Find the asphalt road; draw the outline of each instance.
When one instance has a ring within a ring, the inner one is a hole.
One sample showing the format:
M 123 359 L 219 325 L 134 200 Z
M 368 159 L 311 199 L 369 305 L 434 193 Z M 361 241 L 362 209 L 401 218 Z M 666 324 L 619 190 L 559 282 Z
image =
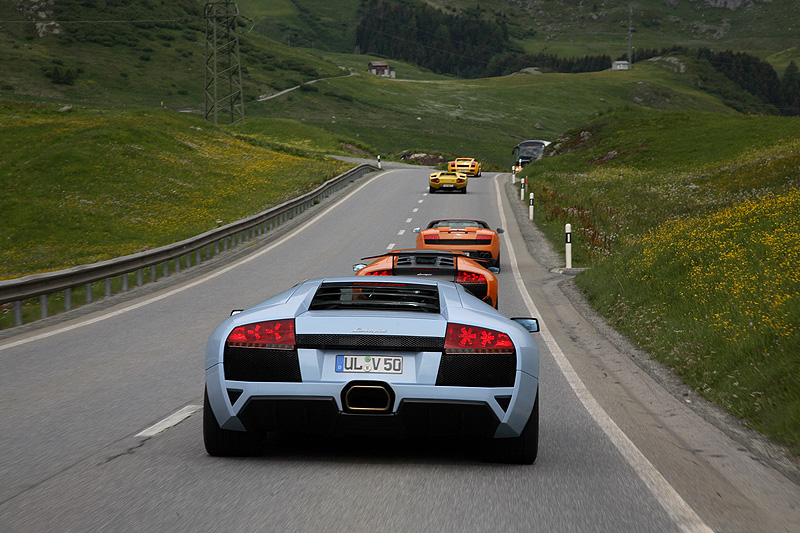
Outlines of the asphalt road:
M 743 531 L 800 531 L 800 488 L 688 407 L 686 402 L 644 372 L 583 308 L 569 277 L 553 270 L 554 257 L 529 227 L 518 225 L 507 173 L 471 179 L 468 194 L 428 194 L 426 169 L 384 166 L 386 171 L 367 177 L 295 220 L 293 226 L 225 259 L 176 276 L 166 282 L 0 340 L 0 531 L 460 531 Z M 501 257 L 500 310 L 509 316 L 540 316 L 544 327 L 537 339 L 542 353 L 540 455 L 533 466 L 494 465 L 478 462 L 468 443 L 455 441 L 319 440 L 278 438 L 265 457 L 236 459 L 211 458 L 203 450 L 199 406 L 203 399 L 203 349 L 210 331 L 235 308 L 245 308 L 306 278 L 349 274 L 362 257 L 415 245 L 412 229 L 440 217 L 477 217 L 506 230 Z

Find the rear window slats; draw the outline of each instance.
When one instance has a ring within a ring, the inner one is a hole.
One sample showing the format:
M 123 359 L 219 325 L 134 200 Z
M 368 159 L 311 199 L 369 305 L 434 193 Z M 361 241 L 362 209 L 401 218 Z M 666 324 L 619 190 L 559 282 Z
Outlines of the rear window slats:
M 359 282 L 337 282 L 335 283 L 323 283 L 315 294 L 308 310 L 335 310 L 356 309 L 410 311 L 432 313 L 440 313 L 439 295 L 437 286 L 400 283 Z

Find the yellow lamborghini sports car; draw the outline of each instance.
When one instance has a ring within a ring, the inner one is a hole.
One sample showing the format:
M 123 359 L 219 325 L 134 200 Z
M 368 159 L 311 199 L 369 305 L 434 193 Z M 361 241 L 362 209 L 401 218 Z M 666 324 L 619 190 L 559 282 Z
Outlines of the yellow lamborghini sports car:
M 473 158 L 456 158 L 455 160 L 448 162 L 448 171 L 453 172 L 460 172 L 469 176 L 473 176 L 478 177 L 482 175 L 482 164 Z
M 461 193 L 466 193 L 468 180 L 466 175 L 460 172 L 440 171 L 431 174 L 429 180 L 429 187 L 430 193 L 434 193 L 438 191 L 450 190 L 454 190 Z

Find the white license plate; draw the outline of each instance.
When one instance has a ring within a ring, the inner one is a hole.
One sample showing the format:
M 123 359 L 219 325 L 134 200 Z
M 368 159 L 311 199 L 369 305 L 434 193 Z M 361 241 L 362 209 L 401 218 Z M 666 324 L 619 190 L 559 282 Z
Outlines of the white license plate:
M 336 372 L 347 373 L 379 373 L 402 374 L 403 370 L 403 356 L 374 356 L 336 355 Z
M 442 184 L 441 187 L 444 188 L 451 188 L 455 186 L 452 184 Z

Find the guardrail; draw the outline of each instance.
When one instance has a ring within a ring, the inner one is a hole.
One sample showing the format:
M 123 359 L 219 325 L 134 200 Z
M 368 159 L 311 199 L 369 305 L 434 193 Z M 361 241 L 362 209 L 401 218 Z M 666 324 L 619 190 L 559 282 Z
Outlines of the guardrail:
M 362 164 L 326 182 L 315 190 L 256 215 L 215 229 L 189 239 L 166 246 L 113 259 L 54 272 L 31 275 L 16 279 L 0 281 L 0 305 L 13 304 L 14 328 L 23 324 L 23 301 L 38 297 L 41 319 L 49 316 L 55 294 L 63 295 L 63 301 L 59 301 L 56 312 L 68 311 L 73 308 L 73 292 L 83 292 L 84 304 L 93 302 L 94 283 L 103 282 L 105 286 L 104 298 L 111 296 L 115 284 L 121 292 L 128 291 L 131 281 L 130 277 L 134 275 L 136 286 L 169 276 L 171 265 L 173 273 L 181 272 L 183 262 L 187 268 L 198 265 L 228 250 L 229 246 L 238 246 L 279 226 L 365 174 L 379 169 L 371 164 Z M 112 283 L 118 277 L 120 282 Z

